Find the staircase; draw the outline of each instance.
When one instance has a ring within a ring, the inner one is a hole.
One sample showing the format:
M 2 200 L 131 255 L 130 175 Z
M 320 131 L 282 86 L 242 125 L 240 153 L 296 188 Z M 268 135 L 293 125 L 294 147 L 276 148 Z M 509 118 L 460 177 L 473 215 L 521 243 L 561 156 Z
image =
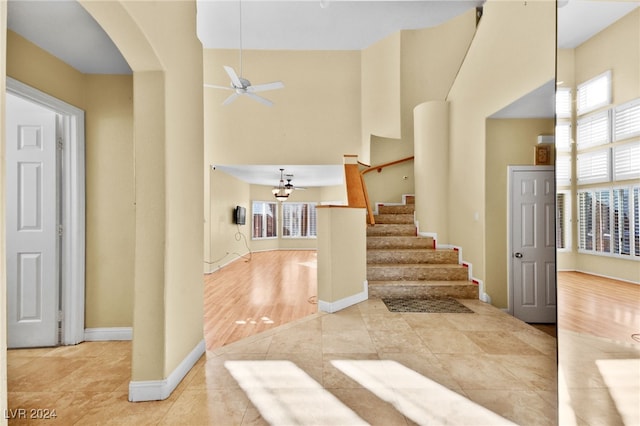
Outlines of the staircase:
M 380 205 L 375 220 L 375 225 L 367 227 L 367 273 L 369 297 L 410 297 L 414 298 L 445 297 L 478 299 L 478 286 L 469 280 L 467 268 L 459 264 L 458 252 L 451 249 L 434 249 L 434 242 L 432 237 L 419 237 L 414 222 L 414 210 L 413 197 L 407 196 L 407 204 L 399 205 Z

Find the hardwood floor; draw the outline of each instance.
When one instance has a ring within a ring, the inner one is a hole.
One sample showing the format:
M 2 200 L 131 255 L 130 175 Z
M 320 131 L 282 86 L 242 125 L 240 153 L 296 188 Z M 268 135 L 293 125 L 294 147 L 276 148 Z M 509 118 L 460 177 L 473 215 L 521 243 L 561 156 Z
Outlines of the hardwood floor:
M 558 328 L 627 343 L 639 343 L 632 336 L 640 334 L 640 285 L 633 284 L 615 280 L 577 272 L 558 272 Z
M 255 334 L 304 317 L 317 312 L 317 255 L 315 251 L 272 251 L 252 253 L 250 260 L 240 259 L 213 273 L 205 276 L 204 291 L 204 303 L 205 309 L 204 326 L 207 349 L 211 350 Z

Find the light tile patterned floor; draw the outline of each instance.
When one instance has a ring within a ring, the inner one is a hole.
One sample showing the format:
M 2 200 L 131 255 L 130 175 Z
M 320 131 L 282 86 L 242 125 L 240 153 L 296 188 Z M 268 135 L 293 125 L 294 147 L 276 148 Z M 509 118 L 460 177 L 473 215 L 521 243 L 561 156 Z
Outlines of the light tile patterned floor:
M 9 351 L 9 407 L 13 410 L 21 408 L 55 409 L 57 417 L 46 424 L 208 424 L 215 425 L 308 424 L 318 425 L 355 424 L 361 421 L 375 425 L 452 424 L 478 424 L 480 418 L 492 424 L 509 421 L 523 425 L 556 423 L 556 339 L 478 300 L 462 300 L 475 314 L 390 313 L 380 299 L 372 299 L 334 314 L 317 314 L 206 353 L 167 401 L 146 403 L 127 403 L 127 387 L 129 379 L 130 346 L 128 342 L 84 343 L 75 347 Z M 11 424 L 29 423 L 12 418 Z

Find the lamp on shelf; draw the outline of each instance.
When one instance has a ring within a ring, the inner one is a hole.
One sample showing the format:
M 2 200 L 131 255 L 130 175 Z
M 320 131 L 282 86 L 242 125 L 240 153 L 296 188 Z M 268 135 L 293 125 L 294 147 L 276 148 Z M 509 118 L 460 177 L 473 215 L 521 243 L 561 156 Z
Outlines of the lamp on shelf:
M 289 196 L 293 191 L 293 185 L 290 184 L 290 182 L 284 183 L 284 179 L 283 174 L 284 169 L 280 168 L 281 176 L 278 187 L 273 187 L 272 192 L 278 201 L 283 201 L 287 200 Z

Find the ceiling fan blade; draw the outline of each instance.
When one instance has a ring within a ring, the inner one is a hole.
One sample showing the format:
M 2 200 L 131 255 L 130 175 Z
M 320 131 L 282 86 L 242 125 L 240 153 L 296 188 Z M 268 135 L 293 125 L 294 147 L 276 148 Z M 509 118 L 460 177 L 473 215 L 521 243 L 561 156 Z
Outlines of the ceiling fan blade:
M 247 90 L 250 92 L 257 92 L 271 90 L 279 89 L 284 88 L 284 84 L 280 81 L 276 81 L 278 82 L 273 82 L 269 83 L 254 85 L 248 87 Z
M 233 93 L 226 99 L 225 100 L 222 104 L 224 107 L 232 102 L 239 96 L 238 93 Z
M 227 66 L 223 66 L 225 70 L 229 76 L 232 82 L 235 87 L 239 88 L 243 87 L 243 85 L 240 79 L 240 78 L 232 67 Z
M 227 90 L 236 90 L 233 88 L 228 86 L 224 86 L 208 84 L 204 84 L 204 87 L 211 88 Z
M 244 94 L 259 102 L 263 103 L 264 105 L 271 106 L 273 105 L 273 102 L 267 99 L 253 93 L 247 92 L 244 93 Z

